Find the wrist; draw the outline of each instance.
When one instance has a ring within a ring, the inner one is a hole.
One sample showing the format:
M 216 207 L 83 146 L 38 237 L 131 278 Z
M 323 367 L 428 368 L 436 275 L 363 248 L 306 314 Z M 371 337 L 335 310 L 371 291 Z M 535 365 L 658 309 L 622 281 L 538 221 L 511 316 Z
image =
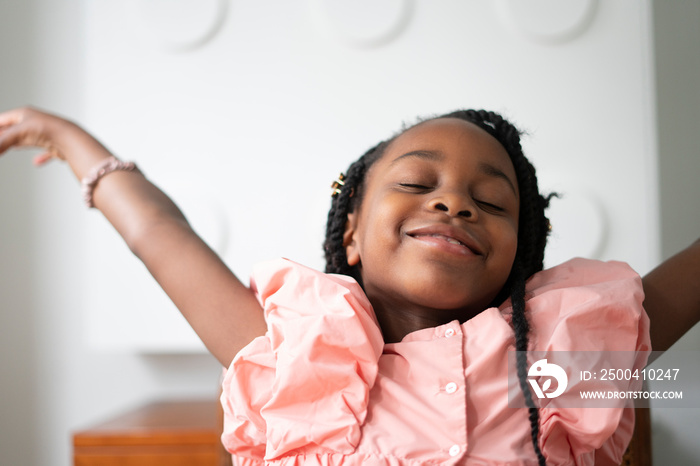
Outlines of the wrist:
M 141 173 L 133 162 L 123 162 L 112 156 L 102 161 L 91 169 L 87 175 L 81 181 L 83 199 L 88 208 L 94 208 L 93 195 L 95 188 L 101 179 L 106 176 L 115 171 L 123 171 Z
M 76 177 L 81 181 L 97 166 L 113 156 L 99 141 L 81 127 L 71 121 L 58 118 L 51 123 L 50 133 L 52 138 L 52 151 L 54 155 L 68 163 Z

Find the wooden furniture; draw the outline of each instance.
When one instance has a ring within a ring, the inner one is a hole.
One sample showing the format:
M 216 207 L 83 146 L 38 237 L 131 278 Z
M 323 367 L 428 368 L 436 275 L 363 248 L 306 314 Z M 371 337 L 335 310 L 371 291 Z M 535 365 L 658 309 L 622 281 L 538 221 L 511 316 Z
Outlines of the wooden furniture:
M 221 419 L 218 400 L 206 401 L 168 401 L 151 403 L 92 427 L 73 434 L 74 466 L 220 466 L 230 462 L 230 458 L 223 449 L 220 442 L 221 426 Z
M 75 433 L 73 437 L 74 466 L 231 466 L 231 458 L 221 445 L 222 413 L 219 401 L 170 401 L 152 403 L 85 430 Z M 648 407 L 637 407 L 636 412 L 636 422 L 634 435 L 621 466 L 651 466 L 651 425 Z
M 652 466 L 651 436 L 651 425 L 650 410 L 648 405 L 635 407 L 635 416 L 636 420 L 632 439 L 623 459 L 621 466 Z

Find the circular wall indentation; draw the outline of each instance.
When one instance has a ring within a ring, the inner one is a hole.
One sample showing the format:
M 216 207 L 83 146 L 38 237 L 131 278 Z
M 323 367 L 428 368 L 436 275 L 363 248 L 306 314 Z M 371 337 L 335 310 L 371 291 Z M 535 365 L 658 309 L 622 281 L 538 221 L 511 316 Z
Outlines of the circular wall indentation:
M 182 52 L 194 49 L 204 44 L 216 35 L 220 29 L 226 16 L 228 0 L 132 0 L 134 18 L 145 32 L 165 50 L 173 52 Z
M 551 267 L 574 257 L 582 257 L 592 259 L 600 259 L 600 255 L 604 247 L 608 228 L 606 215 L 604 210 L 593 194 L 573 188 L 562 193 L 561 198 L 552 199 L 550 206 L 546 213 L 552 226 L 552 231 L 548 240 L 546 251 L 546 266 Z
M 590 25 L 597 9 L 598 0 L 496 0 L 494 4 L 497 8 L 500 16 L 505 23 L 528 38 L 537 42 L 555 44 L 567 42 L 581 35 Z
M 352 1 L 340 0 L 309 0 L 312 18 L 320 29 L 346 44 L 361 47 L 368 47 L 382 45 L 394 40 L 404 30 L 410 19 L 412 8 L 412 0 L 356 0 Z

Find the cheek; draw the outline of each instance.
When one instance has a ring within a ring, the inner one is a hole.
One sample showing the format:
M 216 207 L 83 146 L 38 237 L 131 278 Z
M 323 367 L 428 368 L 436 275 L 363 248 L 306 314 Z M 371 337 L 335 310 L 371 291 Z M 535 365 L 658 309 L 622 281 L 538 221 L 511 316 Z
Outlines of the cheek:
M 352 236 L 351 247 L 347 249 L 349 253 L 352 250 L 355 254 L 355 258 L 363 269 L 369 263 L 370 263 L 376 254 L 384 249 L 383 243 L 383 231 L 376 226 L 382 224 L 381 212 L 371 206 L 367 208 L 363 208 L 357 219 Z M 350 253 L 348 257 L 350 260 Z
M 500 229 L 499 247 L 501 254 L 501 259 L 502 267 L 508 271 L 504 271 L 505 275 L 509 275 L 516 255 L 518 244 L 518 235 L 517 228 L 511 226 Z
M 387 242 L 395 242 L 401 230 L 403 214 L 393 205 L 387 203 L 383 203 L 372 207 L 370 214 L 365 218 L 364 231 L 364 238 L 365 242 L 382 243 L 381 247 L 387 247 Z

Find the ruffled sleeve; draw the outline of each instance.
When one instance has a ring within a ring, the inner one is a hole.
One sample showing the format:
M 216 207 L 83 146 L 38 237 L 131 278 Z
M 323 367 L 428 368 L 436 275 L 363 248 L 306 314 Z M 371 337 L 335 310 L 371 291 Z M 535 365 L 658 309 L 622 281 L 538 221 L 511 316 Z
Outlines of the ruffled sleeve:
M 265 336 L 256 339 L 236 356 L 224 377 L 222 397 L 225 424 L 222 439 L 227 449 L 236 456 L 269 461 L 292 451 L 297 455 L 307 452 L 323 452 L 352 453 L 361 438 L 360 427 L 366 416 L 369 391 L 374 383 L 383 346 L 383 339 L 366 296 L 355 281 L 343 276 L 327 275 L 285 260 L 280 260 L 257 266 L 250 283 L 264 309 L 268 330 Z
M 535 275 L 528 284 L 529 296 L 528 302 L 532 331 L 530 349 L 540 351 L 583 352 L 596 363 L 601 363 L 603 359 L 611 357 L 632 370 L 644 368 L 650 349 L 649 320 L 642 306 L 644 296 L 640 277 L 626 264 L 619 262 L 603 262 L 580 259 L 575 259 L 566 263 Z M 634 410 L 622 407 L 594 408 L 581 404 L 577 406 L 540 410 L 540 439 L 543 452 L 551 464 L 569 464 L 573 456 L 574 464 L 619 464 L 631 437 L 634 424 Z M 598 382 L 598 388 L 607 388 L 604 382 Z M 567 393 L 572 391 L 577 387 L 568 386 Z

